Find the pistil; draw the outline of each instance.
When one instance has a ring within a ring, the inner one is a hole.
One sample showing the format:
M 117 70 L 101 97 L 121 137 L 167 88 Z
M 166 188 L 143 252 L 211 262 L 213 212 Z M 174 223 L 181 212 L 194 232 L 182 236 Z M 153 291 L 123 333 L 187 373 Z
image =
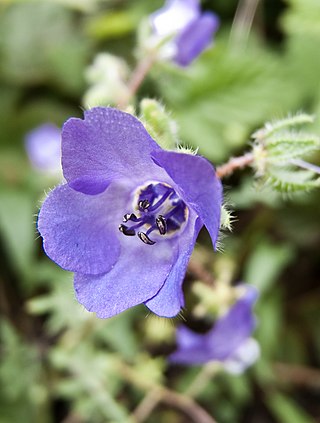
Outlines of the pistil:
M 168 188 L 167 192 L 163 195 L 157 203 L 152 206 L 148 208 L 148 212 L 152 212 L 158 209 L 165 201 L 173 191 L 173 189 L 172 188 Z
M 124 235 L 131 236 L 136 235 L 136 230 L 144 226 L 147 230 L 145 231 L 139 230 L 137 234 L 141 241 L 148 245 L 154 245 L 156 242 L 149 237 L 152 232 L 157 231 L 161 236 L 178 231 L 187 218 L 187 209 L 185 203 L 178 197 L 173 188 L 164 184 L 159 183 L 157 184 L 150 184 L 141 190 L 138 199 L 136 208 L 140 214 L 128 213 L 123 216 L 123 222 L 130 225 L 120 224 L 119 229 Z

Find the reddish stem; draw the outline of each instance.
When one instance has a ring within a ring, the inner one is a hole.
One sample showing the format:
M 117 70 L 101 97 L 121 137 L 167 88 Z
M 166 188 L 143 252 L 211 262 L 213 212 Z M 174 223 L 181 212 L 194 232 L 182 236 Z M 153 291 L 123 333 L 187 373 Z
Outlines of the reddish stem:
M 246 153 L 245 155 L 238 157 L 232 158 L 226 163 L 216 168 L 216 175 L 221 179 L 230 175 L 237 169 L 241 169 L 247 166 L 253 162 L 254 158 L 253 154 L 251 153 Z
M 152 67 L 155 61 L 155 55 L 149 55 L 139 62 L 136 67 L 131 76 L 131 78 L 128 83 L 128 91 L 126 96 L 119 100 L 118 105 L 119 109 L 124 109 L 127 107 L 130 100 L 136 93 L 144 80 L 146 76 Z

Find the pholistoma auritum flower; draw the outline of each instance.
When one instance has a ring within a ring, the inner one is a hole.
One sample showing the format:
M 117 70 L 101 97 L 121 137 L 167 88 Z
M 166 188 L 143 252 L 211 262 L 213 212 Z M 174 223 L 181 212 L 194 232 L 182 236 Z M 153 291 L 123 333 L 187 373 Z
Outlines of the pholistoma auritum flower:
M 215 245 L 218 234 L 222 191 L 220 181 L 216 176 L 212 165 L 203 157 L 163 150 L 149 135 L 140 121 L 131 115 L 115 109 L 98 107 L 85 112 L 85 119 L 71 118 L 65 123 L 62 133 L 62 167 L 67 184 L 56 187 L 49 195 L 40 209 L 38 225 L 47 255 L 64 269 L 75 272 L 74 282 L 77 299 L 87 310 L 95 312 L 100 319 L 110 317 L 140 303 L 145 303 L 149 309 L 160 316 L 171 317 L 177 315 L 184 304 L 182 286 L 187 264 L 200 229 L 205 224 Z
M 34 129 L 26 134 L 25 141 L 26 150 L 30 161 L 34 169 L 44 173 L 56 173 L 60 172 L 61 164 L 61 132 L 59 128 L 49 122 Z
M 154 34 L 159 40 L 166 40 L 163 46 L 164 56 L 166 56 L 180 66 L 188 66 L 212 43 L 213 37 L 219 26 L 219 19 L 217 15 L 211 12 L 202 12 L 200 6 L 200 0 L 168 0 L 163 7 L 152 14 L 150 18 Z
M 240 374 L 257 360 L 260 353 L 260 349 L 258 344 L 254 339 L 250 337 L 256 326 L 256 320 L 252 309 L 258 295 L 257 289 L 250 285 L 243 285 L 243 294 L 233 306 L 222 316 L 218 319 L 213 328 L 204 334 L 195 333 L 185 326 L 180 326 L 177 331 L 177 350 L 170 357 L 170 361 L 178 364 L 191 365 L 197 365 L 206 363 L 212 361 L 220 362 L 227 372 L 235 374 Z

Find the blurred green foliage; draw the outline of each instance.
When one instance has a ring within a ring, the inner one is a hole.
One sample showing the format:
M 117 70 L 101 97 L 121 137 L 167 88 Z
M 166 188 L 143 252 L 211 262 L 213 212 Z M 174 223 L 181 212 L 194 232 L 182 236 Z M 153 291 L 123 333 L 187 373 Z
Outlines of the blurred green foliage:
M 164 358 L 174 349 L 174 326 L 179 323 L 148 316 L 145 307 L 137 307 L 106 321 L 98 319 L 83 309 L 75 300 L 72 285 L 72 275 L 56 267 L 42 252 L 35 224 L 37 212 L 45 192 L 60 181 L 31 169 L 24 148 L 24 137 L 27 131 L 44 122 L 62 123 L 71 116 L 81 116 L 82 99 L 86 91 L 85 72 L 98 53 L 109 52 L 124 57 L 132 67 L 134 61 L 135 33 L 140 20 L 161 5 L 162 1 L 136 0 L 66 0 L 28 1 L 9 0 L 0 2 L 0 130 L 1 134 L 0 175 L 0 302 L 2 317 L 0 328 L 0 423 L 81 423 L 120 422 L 133 421 L 131 413 L 152 389 L 163 385 L 179 392 L 185 391 L 201 369 L 170 366 Z M 317 191 L 288 198 L 255 181 L 250 169 L 236 174 L 226 181 L 225 195 L 236 216 L 232 233 L 222 240 L 223 253 L 213 253 L 205 233 L 201 233 L 195 256 L 214 276 L 219 286 L 241 280 L 256 285 L 261 292 L 256 311 L 259 322 L 257 334 L 263 356 L 244 376 L 234 377 L 221 372 L 212 377 L 196 398 L 219 423 L 249 422 L 308 423 L 320 418 L 319 264 L 320 260 L 319 195 Z M 207 1 L 203 5 L 221 14 L 221 26 L 214 47 L 209 49 L 189 69 L 179 69 L 166 62 L 155 66 L 137 96 L 160 99 L 179 126 L 179 142 L 194 148 L 216 164 L 247 150 L 250 134 L 265 123 L 301 110 L 319 115 L 309 132 L 320 133 L 320 23 L 320 4 L 318 0 L 275 0 L 259 5 L 248 43 L 235 44 L 229 36 L 232 20 L 239 2 Z M 203 331 L 208 322 L 193 312 L 195 300 L 190 286 L 195 282 L 190 273 L 186 282 L 187 306 L 183 317 L 195 328 Z M 162 403 L 147 418 L 147 422 L 186 422 L 187 417 Z M 169 127 L 176 142 L 176 129 L 166 117 L 153 130 L 161 135 L 164 127 Z M 139 111 L 148 122 L 149 111 L 144 105 Z M 302 147 L 308 148 L 315 139 L 308 139 Z M 319 163 L 317 152 L 311 159 Z M 213 296 L 219 293 L 210 287 Z

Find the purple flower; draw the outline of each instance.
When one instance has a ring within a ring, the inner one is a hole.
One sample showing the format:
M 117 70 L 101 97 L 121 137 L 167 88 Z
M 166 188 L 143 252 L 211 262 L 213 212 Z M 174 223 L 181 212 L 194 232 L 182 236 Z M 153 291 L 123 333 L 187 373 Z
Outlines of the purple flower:
M 187 66 L 202 53 L 203 50 L 209 46 L 212 41 L 212 37 L 219 27 L 219 18 L 214 14 L 209 12 L 201 13 L 199 0 L 168 0 L 164 7 L 151 15 L 151 21 L 155 34 L 161 39 L 172 38 L 166 45 L 167 53 L 179 66 Z
M 59 172 L 61 168 L 61 132 L 59 128 L 52 124 L 46 123 L 29 132 L 26 136 L 25 141 L 26 150 L 30 161 L 33 167 L 38 170 L 45 172 Z
M 256 325 L 256 321 L 252 311 L 253 305 L 257 297 L 257 292 L 255 288 L 245 284 L 245 293 L 229 310 L 225 315 L 218 319 L 213 328 L 205 334 L 199 334 L 192 331 L 184 326 L 179 327 L 177 333 L 177 340 L 178 348 L 170 357 L 170 361 L 181 364 L 191 365 L 202 364 L 211 361 L 218 361 L 222 363 L 226 369 L 232 373 L 240 373 L 257 359 L 259 354 L 259 346 L 250 336 Z
M 40 210 L 38 228 L 44 240 L 44 248 L 48 256 L 63 268 L 75 272 L 74 282 L 77 299 L 87 310 L 95 312 L 102 318 L 110 317 L 140 303 L 145 303 L 150 310 L 161 316 L 169 317 L 177 315 L 184 304 L 182 286 L 187 264 L 200 229 L 205 224 L 215 245 L 219 227 L 222 190 L 220 180 L 216 177 L 212 165 L 203 157 L 162 150 L 136 118 L 131 115 L 115 109 L 98 107 L 85 112 L 85 120 L 72 118 L 65 123 L 62 133 L 62 165 L 67 184 L 58 187 L 50 193 Z

